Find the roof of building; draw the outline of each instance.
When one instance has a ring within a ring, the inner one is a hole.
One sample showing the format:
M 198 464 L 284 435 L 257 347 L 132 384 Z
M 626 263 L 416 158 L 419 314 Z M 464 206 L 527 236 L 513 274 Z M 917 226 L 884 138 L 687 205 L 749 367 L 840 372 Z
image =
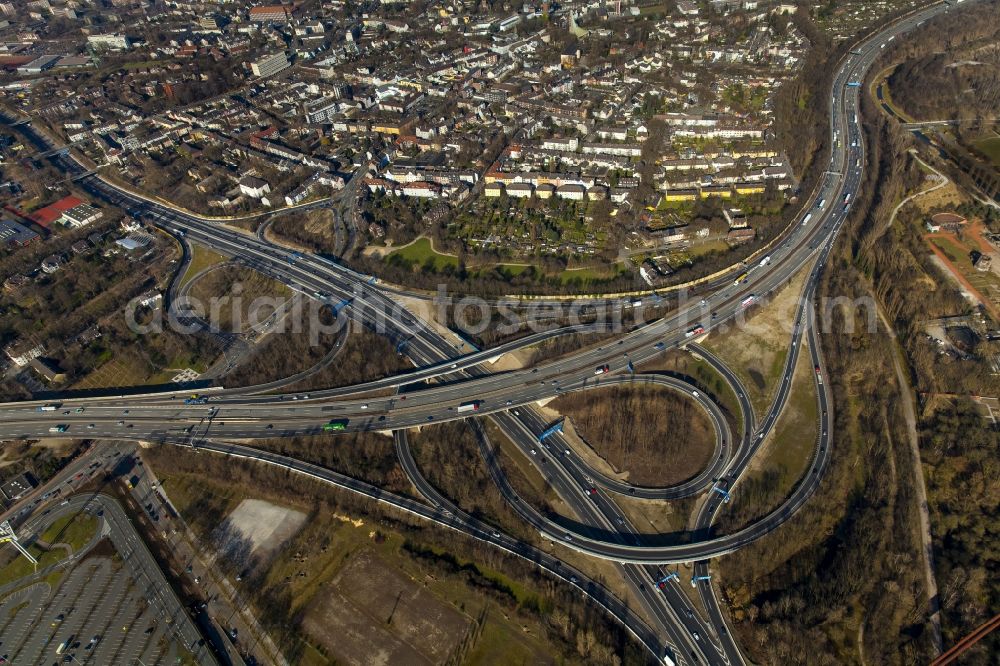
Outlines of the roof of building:
M 9 500 L 14 500 L 19 498 L 26 492 L 32 489 L 35 485 L 34 479 L 28 472 L 24 472 L 8 479 L 4 481 L 0 488 Z
M 137 249 L 148 246 L 153 239 L 151 236 L 143 232 L 135 232 L 124 238 L 119 239 L 114 242 L 127 250 Z
M 47 228 L 67 211 L 86 202 L 74 196 L 68 196 L 56 202 L 40 209 L 28 215 L 29 219 L 43 227 Z
M 250 8 L 249 13 L 250 17 L 261 16 L 266 16 L 280 13 L 289 14 L 289 8 L 280 4 L 278 5 L 263 5 Z
M 0 242 L 7 244 L 13 244 L 24 245 L 40 237 L 33 231 L 14 221 L 4 219 L 0 221 Z

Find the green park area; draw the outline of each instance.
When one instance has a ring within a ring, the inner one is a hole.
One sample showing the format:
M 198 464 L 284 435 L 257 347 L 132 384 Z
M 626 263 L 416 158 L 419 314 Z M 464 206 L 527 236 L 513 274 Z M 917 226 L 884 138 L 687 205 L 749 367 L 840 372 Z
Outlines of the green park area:
M 97 528 L 98 519 L 87 514 L 75 514 L 58 518 L 38 537 L 47 547 L 43 548 L 36 544 L 29 546 L 28 550 L 38 562 L 37 568 L 26 558 L 17 553 L 12 549 L 6 554 L 7 564 L 0 568 L 0 586 L 11 583 L 62 561 L 71 553 L 62 545 L 68 546 L 72 553 L 79 552 L 93 537 Z
M 1000 168 L 1000 136 L 996 136 L 981 140 L 974 144 L 976 148 L 990 159 L 995 167 Z
M 429 238 L 421 237 L 406 245 L 399 248 L 388 255 L 387 260 L 392 261 L 397 261 L 414 266 L 425 266 L 434 272 L 441 272 L 447 265 L 457 269 L 459 263 L 458 258 L 453 255 L 443 254 L 435 251 Z

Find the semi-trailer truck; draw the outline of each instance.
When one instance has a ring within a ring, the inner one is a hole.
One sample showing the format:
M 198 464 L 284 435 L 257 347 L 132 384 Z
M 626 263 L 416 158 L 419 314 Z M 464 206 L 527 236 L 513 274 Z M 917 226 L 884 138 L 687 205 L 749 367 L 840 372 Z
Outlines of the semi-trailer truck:
M 67 425 L 62 424 L 54 426 L 49 428 L 49 433 L 63 433 L 67 431 L 69 426 Z
M 52 404 L 48 404 L 38 407 L 36 411 L 42 412 L 53 411 L 57 410 L 60 406 L 57 402 Z
M 812 217 L 812 213 L 809 213 L 803 218 L 802 223 L 803 226 L 807 225 L 810 221 Z
M 480 406 L 481 401 L 475 400 L 463 403 L 459 405 L 456 411 L 459 413 L 463 413 L 467 412 L 478 411 Z
M 685 337 L 688 338 L 704 333 L 705 328 L 701 325 L 697 325 L 697 326 L 691 329 L 685 333 Z
M 746 298 L 741 301 L 741 308 L 745 308 L 751 306 L 755 301 L 755 295 L 751 294 Z
M 323 425 L 323 431 L 344 431 L 349 421 L 348 419 L 336 419 L 331 421 L 328 423 Z
M 763 258 L 760 262 L 759 267 L 763 267 L 769 264 L 772 258 L 768 255 Z

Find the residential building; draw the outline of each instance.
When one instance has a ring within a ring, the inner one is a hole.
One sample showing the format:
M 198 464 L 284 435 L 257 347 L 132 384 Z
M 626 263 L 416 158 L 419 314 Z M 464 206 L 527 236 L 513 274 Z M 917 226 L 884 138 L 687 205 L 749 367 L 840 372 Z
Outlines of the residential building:
M 8 345 L 3 351 L 15 366 L 21 367 L 25 367 L 34 359 L 40 356 L 44 353 L 44 346 L 33 341 L 27 340 L 22 341 L 18 340 Z
M 89 45 L 99 50 L 128 50 L 131 46 L 131 41 L 127 36 L 119 34 L 100 34 L 96 35 L 89 35 L 87 39 Z
M 254 75 L 258 77 L 269 77 L 285 69 L 291 65 L 284 51 L 267 56 L 259 61 L 251 63 L 251 69 Z
M 251 7 L 248 13 L 250 21 L 264 23 L 287 23 L 290 17 L 290 8 L 283 5 L 268 5 L 264 6 Z
M 270 192 L 270 187 L 267 182 L 252 176 L 246 176 L 239 181 L 239 189 L 245 195 L 256 199 L 260 199 Z
M 37 373 L 49 383 L 58 383 L 64 381 L 66 377 L 65 373 L 54 360 L 38 357 L 31 361 L 30 366 Z
M 63 258 L 58 255 L 51 255 L 43 259 L 40 266 L 43 272 L 50 274 L 57 272 L 61 267 L 64 262 Z

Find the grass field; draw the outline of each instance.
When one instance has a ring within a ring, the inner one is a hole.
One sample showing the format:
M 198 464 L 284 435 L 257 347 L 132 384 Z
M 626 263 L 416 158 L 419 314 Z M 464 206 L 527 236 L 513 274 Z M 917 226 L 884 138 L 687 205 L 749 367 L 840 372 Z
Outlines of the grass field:
M 730 508 L 721 514 L 719 524 L 721 529 L 727 532 L 735 530 L 772 510 L 790 494 L 797 482 L 806 472 L 814 450 L 817 434 L 818 406 L 811 364 L 806 349 L 802 349 L 797 360 L 791 391 L 788 401 L 776 424 L 752 463 L 747 474 L 734 494 Z
M 113 359 L 105 363 L 85 377 L 71 388 L 78 389 L 105 388 L 112 387 L 135 386 L 143 383 L 147 377 L 146 369 L 142 367 L 135 361 L 128 356 Z
M 42 540 L 50 544 L 60 543 L 69 545 L 73 552 L 77 552 L 88 543 L 95 533 L 97 528 L 98 522 L 96 517 L 86 514 L 77 514 L 60 518 L 53 522 L 40 536 Z
M 227 257 L 214 251 L 194 243 L 193 248 L 191 261 L 184 275 L 180 281 L 179 286 L 184 286 L 190 279 L 203 270 L 213 265 L 227 261 Z
M 250 325 L 264 322 L 274 313 L 278 304 L 293 294 L 287 286 L 256 271 L 239 266 L 226 266 L 204 275 L 191 285 L 190 296 L 204 307 L 206 318 L 221 330 L 236 332 L 249 330 Z M 213 310 L 213 301 L 217 301 L 221 305 Z
M 583 283 L 607 280 L 616 276 L 621 270 L 621 266 L 616 264 L 612 269 L 605 270 L 590 268 L 584 268 L 568 269 L 559 274 L 559 278 L 564 284 L 576 281 Z
M 793 322 L 806 271 L 801 271 L 791 283 L 772 296 L 770 302 L 760 310 L 754 309 L 749 318 L 717 334 L 713 333 L 704 344 L 729 366 L 741 379 L 745 385 L 757 416 L 764 414 L 772 400 L 786 360 Z
M 443 270 L 446 265 L 457 269 L 459 263 L 457 257 L 436 252 L 433 248 L 429 238 L 421 237 L 410 243 L 395 250 L 387 256 L 391 257 L 396 256 L 408 263 L 419 266 L 430 265 L 435 272 Z
M 0 569 L 0 585 L 6 585 L 32 574 L 36 569 L 25 557 L 15 552 L 14 557 L 8 564 Z M 64 549 L 59 548 L 44 552 L 35 546 L 31 546 L 27 549 L 38 561 L 37 570 L 43 569 L 62 561 L 68 555 Z
M 1000 137 L 992 137 L 978 141 L 974 144 L 977 149 L 986 155 L 993 162 L 994 166 L 1000 168 Z
M 532 266 L 529 264 L 500 264 L 496 268 L 513 277 L 519 276 Z
M 934 235 L 927 240 L 941 251 L 961 274 L 964 279 L 988 302 L 987 307 L 995 310 L 1000 303 L 1000 276 L 991 271 L 979 271 L 973 266 L 970 254 L 979 247 L 972 239 L 962 240 L 954 236 Z

